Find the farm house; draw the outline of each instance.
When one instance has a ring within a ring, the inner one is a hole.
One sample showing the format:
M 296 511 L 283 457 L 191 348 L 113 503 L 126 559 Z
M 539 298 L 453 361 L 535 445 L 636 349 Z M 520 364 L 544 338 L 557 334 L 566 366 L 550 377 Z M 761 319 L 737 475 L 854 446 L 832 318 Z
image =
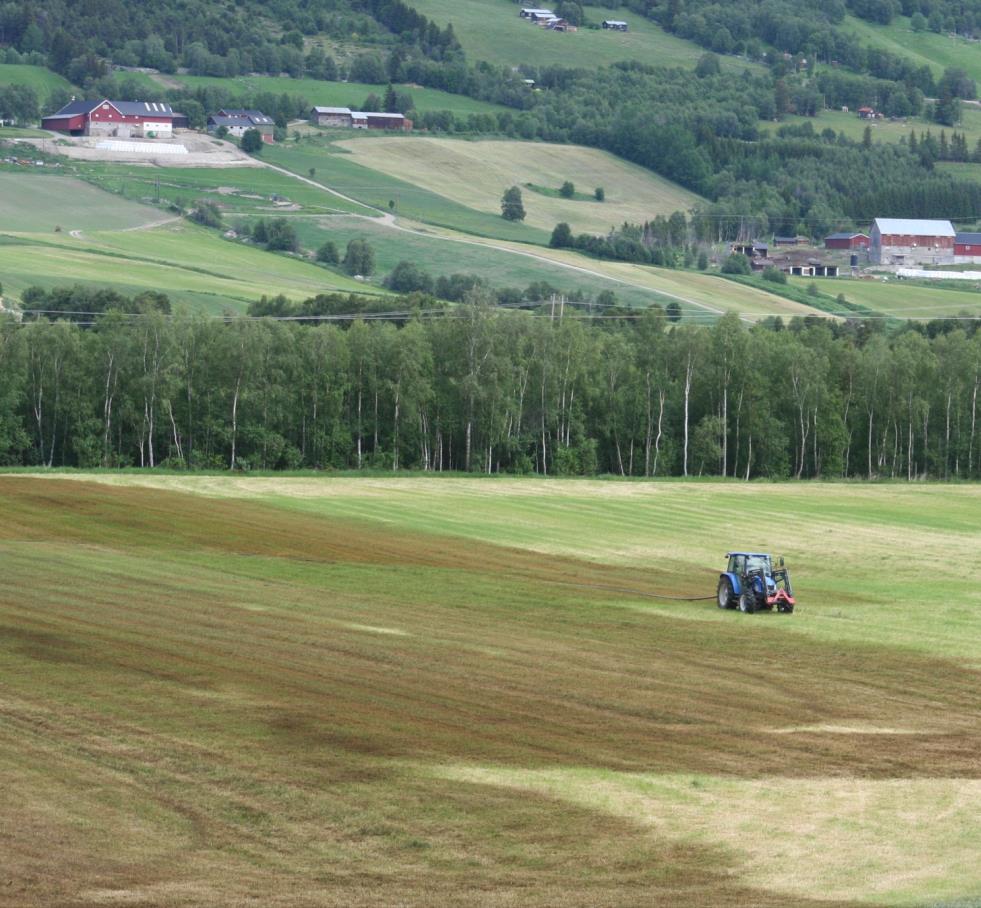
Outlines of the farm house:
M 906 219 L 899 218 L 877 218 L 873 223 L 870 235 L 870 261 L 875 264 L 908 264 L 915 263 L 928 264 L 953 263 L 955 231 L 949 220 Z
M 135 137 L 169 137 L 173 133 L 175 114 L 170 105 L 159 102 L 126 102 L 104 99 L 100 101 L 86 100 L 73 100 L 53 114 L 42 118 L 42 128 L 77 136 L 86 135 L 96 135 L 126 138 Z
M 868 249 L 870 244 L 870 238 L 867 234 L 856 232 L 837 232 L 829 235 L 824 238 L 824 245 L 826 249 L 847 250 L 853 250 Z

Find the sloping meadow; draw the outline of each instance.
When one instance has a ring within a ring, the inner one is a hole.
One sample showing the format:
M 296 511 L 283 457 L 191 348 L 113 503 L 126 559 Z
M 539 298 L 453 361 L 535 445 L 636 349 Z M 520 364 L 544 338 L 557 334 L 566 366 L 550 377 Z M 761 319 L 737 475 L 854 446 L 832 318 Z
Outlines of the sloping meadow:
M 544 905 L 916 903 L 977 895 L 979 845 L 978 598 L 964 581 L 978 569 L 977 490 L 972 487 L 346 479 L 102 476 L 0 476 L 0 779 L 6 799 L 2 835 L 7 904 L 128 904 Z M 711 603 L 656 600 L 653 595 L 710 596 L 727 547 L 769 547 L 787 554 L 802 605 L 793 616 L 723 614 Z

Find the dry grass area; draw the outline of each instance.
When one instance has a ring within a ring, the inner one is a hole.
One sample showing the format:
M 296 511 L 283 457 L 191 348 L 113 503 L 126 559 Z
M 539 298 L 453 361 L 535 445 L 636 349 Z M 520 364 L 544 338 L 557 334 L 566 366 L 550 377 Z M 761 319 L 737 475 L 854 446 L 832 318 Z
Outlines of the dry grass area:
M 646 593 L 702 594 L 710 568 L 687 572 L 669 559 L 576 556 L 574 533 L 598 551 L 607 527 L 635 513 L 638 548 L 702 546 L 697 502 L 737 493 L 737 486 L 540 483 L 179 479 L 100 477 L 80 481 L 0 475 L 0 791 L 0 905 L 434 905 L 540 906 L 917 904 L 981 892 L 979 673 L 964 658 L 893 642 L 807 632 L 830 585 L 808 591 L 814 604 L 790 618 L 717 613 L 712 603 L 678 604 L 685 621 L 644 605 Z M 886 487 L 755 487 L 773 509 L 810 489 L 840 489 L 823 502 L 824 517 L 854 536 L 899 533 L 905 500 Z M 968 490 L 934 488 L 937 509 L 967 538 L 971 497 L 960 511 L 950 497 Z M 875 616 L 885 572 L 869 562 L 868 601 L 856 590 L 851 606 Z M 651 488 L 656 490 L 663 525 L 649 525 Z M 557 537 L 551 554 L 529 544 L 536 534 Z M 504 544 L 506 512 L 515 520 L 514 544 Z M 922 498 L 908 513 L 932 521 Z M 616 549 L 632 531 L 610 534 Z
M 597 186 L 605 188 L 606 202 L 555 198 L 523 188 L 526 223 L 550 231 L 559 221 L 569 222 L 575 231 L 604 233 L 626 221 L 641 224 L 657 215 L 690 210 L 700 197 L 638 166 L 601 151 L 580 146 L 487 140 L 473 141 L 423 137 L 380 137 L 354 139 L 336 143 L 352 153 L 355 162 L 408 182 L 479 211 L 500 215 L 501 194 L 511 185 L 533 184 L 557 191 L 564 181 L 571 180 L 579 192 L 591 194 Z

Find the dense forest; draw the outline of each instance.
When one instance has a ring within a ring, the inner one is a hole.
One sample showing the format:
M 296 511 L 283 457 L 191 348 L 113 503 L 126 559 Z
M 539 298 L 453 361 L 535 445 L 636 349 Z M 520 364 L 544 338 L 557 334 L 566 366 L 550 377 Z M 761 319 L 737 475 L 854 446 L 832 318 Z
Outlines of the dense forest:
M 431 318 L 339 319 L 335 323 L 169 316 L 159 297 L 96 316 L 81 324 L 52 315 L 31 320 L 0 319 L 0 464 L 258 469 L 370 469 L 648 476 L 975 478 L 981 476 L 981 443 L 977 431 L 981 338 L 974 321 L 950 321 L 888 333 L 878 321 L 843 323 L 809 319 L 747 327 L 731 314 L 709 327 L 671 323 L 658 307 L 630 316 L 584 318 L 570 309 L 534 313 L 501 311 L 477 290 L 462 305 Z

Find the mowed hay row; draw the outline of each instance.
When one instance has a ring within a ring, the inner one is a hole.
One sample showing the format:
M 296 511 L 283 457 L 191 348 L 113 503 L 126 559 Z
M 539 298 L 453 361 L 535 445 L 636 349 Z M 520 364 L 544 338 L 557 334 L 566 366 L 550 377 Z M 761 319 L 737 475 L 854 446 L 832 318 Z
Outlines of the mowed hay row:
M 624 610 L 617 590 L 689 583 L 667 571 L 606 564 L 400 528 L 397 524 L 135 487 L 6 477 L 0 479 L 0 548 L 6 579 L 0 593 L 0 657 L 5 685 L 0 701 L 0 771 L 13 808 L 3 831 L 11 904 L 202 904 L 443 904 L 634 905 L 656 897 L 666 904 L 818 904 L 822 893 L 755 879 L 741 851 L 718 841 L 690 842 L 684 828 L 654 825 L 623 806 L 550 789 L 547 773 L 595 772 L 619 781 L 639 773 L 672 780 L 681 772 L 744 784 L 766 779 L 877 783 L 885 778 L 955 785 L 978 774 L 977 675 L 950 662 L 871 646 L 833 645 L 784 635 L 772 624 L 684 622 Z

